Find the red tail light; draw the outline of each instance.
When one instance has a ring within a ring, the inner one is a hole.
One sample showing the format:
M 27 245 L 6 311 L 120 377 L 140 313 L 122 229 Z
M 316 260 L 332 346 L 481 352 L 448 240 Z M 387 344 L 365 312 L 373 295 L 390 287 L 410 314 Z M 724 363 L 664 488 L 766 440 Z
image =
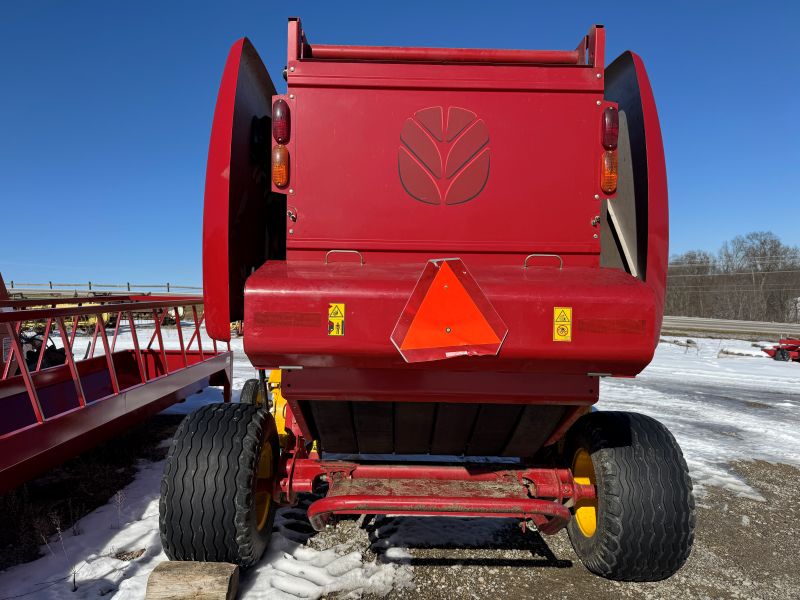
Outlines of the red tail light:
M 603 147 L 607 150 L 612 150 L 617 149 L 619 132 L 619 116 L 616 108 L 609 106 L 603 110 L 602 133 L 602 141 Z
M 288 142 L 290 134 L 290 113 L 288 104 L 284 99 L 279 99 L 274 102 L 272 109 L 272 133 L 275 141 L 282 145 Z

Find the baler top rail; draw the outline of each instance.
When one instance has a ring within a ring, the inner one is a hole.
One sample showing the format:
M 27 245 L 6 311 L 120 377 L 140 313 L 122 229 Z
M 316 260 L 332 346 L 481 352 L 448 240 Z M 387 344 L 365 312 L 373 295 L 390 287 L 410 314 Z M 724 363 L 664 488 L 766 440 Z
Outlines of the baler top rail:
M 301 28 L 297 34 L 301 42 L 297 59 L 304 60 L 320 60 L 442 63 L 492 64 L 580 66 L 603 66 L 604 29 L 602 25 L 595 25 L 581 40 L 575 50 L 497 49 L 422 47 L 335 45 L 325 44 L 309 44 Z
M 231 354 L 229 344 L 220 348 L 215 340 L 203 340 L 202 297 L 187 295 L 159 297 L 129 295 L 109 297 L 49 298 L 14 300 L 0 298 L 0 336 L 3 348 L 0 357 L 0 492 L 10 489 L 70 456 L 80 452 L 156 412 L 210 385 L 223 385 L 226 400 L 230 395 Z M 82 339 L 87 343 L 85 351 L 75 348 Z M 170 340 L 177 341 L 177 347 L 170 347 Z M 175 327 L 166 331 L 168 321 Z
M 421 62 L 478 63 L 503 64 L 544 64 L 579 65 L 581 58 L 578 50 L 568 51 L 490 49 L 415 47 L 367 46 L 327 45 L 318 44 L 311 47 L 310 58 L 319 59 Z

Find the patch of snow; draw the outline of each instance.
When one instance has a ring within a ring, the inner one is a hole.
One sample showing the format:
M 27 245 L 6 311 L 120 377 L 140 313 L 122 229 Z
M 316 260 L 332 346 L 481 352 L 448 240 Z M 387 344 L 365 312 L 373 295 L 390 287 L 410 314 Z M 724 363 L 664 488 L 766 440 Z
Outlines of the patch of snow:
M 10 568 L 0 574 L 0 600 L 25 597 L 45 600 L 67 598 L 86 599 L 109 595 L 118 599 L 140 599 L 144 597 L 148 577 L 156 566 L 167 559 L 160 542 L 158 521 L 160 481 L 165 461 L 140 463 L 136 479 L 107 504 L 81 519 L 76 530 L 83 532 L 76 536 L 64 532 L 63 543 L 56 535 L 42 548 L 44 556 L 35 561 Z M 337 591 L 355 599 L 363 594 L 384 595 L 392 590 L 412 587 L 412 567 L 392 562 L 365 561 L 361 553 L 353 550 L 353 544 L 344 543 L 319 551 L 303 545 L 313 532 L 302 509 L 287 507 L 278 511 L 270 544 L 259 564 L 241 574 L 240 584 L 241 596 L 250 599 L 280 600 L 302 598 L 317 599 Z M 119 554 L 144 549 L 140 557 L 128 561 L 116 558 Z M 397 549 L 390 556 L 398 558 L 404 555 Z
M 747 357 L 760 358 L 764 359 L 769 358 L 762 350 L 750 347 L 751 348 L 732 347 L 734 348 L 722 347 L 718 353 L 718 357 L 721 358 L 726 356 Z
M 751 343 L 739 340 L 716 340 L 699 338 L 696 349 L 688 350 L 667 342 L 659 344 L 653 362 L 635 379 L 602 379 L 598 407 L 602 410 L 625 410 L 645 413 L 657 419 L 669 428 L 681 446 L 697 489 L 701 492 L 704 486 L 718 486 L 749 498 L 763 500 L 761 495 L 730 470 L 728 462 L 758 459 L 800 466 L 800 438 L 797 434 L 797 424 L 800 420 L 800 369 L 797 364 L 744 358 L 717 358 L 720 347 L 745 351 L 751 348 Z
M 369 546 L 368 540 L 361 530 L 364 540 L 351 539 L 328 548 L 317 549 L 304 545 L 314 533 L 304 511 L 314 498 L 303 498 L 298 506 L 282 508 L 276 514 L 273 536 L 263 558 L 259 564 L 242 575 L 240 587 L 242 596 L 247 598 L 283 600 L 302 598 L 317 599 L 327 595 L 337 593 L 348 598 L 357 598 L 364 594 L 383 596 L 393 589 L 403 589 L 413 587 L 411 566 L 377 560 L 365 561 L 362 553 L 355 548 Z
M 282 599 L 306 598 L 314 600 L 335 592 L 347 593 L 349 597 L 357 597 L 363 594 L 386 595 L 393 589 L 406 586 L 411 580 L 410 567 L 374 561 L 365 562 L 360 552 L 348 551 L 348 544 L 340 544 L 325 550 L 316 550 L 288 542 L 293 547 L 283 552 L 279 547 L 287 542 L 277 543 L 273 540 L 264 558 L 259 565 L 245 574 L 241 587 L 243 597 L 261 599 Z
M 65 531 L 61 540 L 56 535 L 42 549 L 44 556 L 35 561 L 17 566 L 0 573 L 0 598 L 34 598 L 38 600 L 73 598 L 96 598 L 118 591 L 121 598 L 143 598 L 147 578 L 154 567 L 167 558 L 161 548 L 158 529 L 158 505 L 160 481 L 164 465 L 162 462 L 141 462 L 135 480 L 121 491 L 106 505 L 99 508 L 80 520 L 77 529 L 79 536 Z M 145 549 L 139 558 L 129 561 L 117 559 L 116 554 Z

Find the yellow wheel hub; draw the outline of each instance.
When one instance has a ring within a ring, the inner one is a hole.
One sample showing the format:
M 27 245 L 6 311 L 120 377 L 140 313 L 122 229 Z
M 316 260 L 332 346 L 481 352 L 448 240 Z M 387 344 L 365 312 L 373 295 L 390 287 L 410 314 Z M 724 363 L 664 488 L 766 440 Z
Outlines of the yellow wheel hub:
M 584 536 L 591 537 L 595 534 L 597 527 L 597 497 L 590 499 L 582 499 L 576 503 L 575 512 L 575 518 L 579 529 Z M 579 449 L 574 456 L 572 468 L 574 480 L 576 484 L 590 485 L 596 485 L 595 473 L 591 457 L 585 449 Z
M 261 453 L 257 467 L 255 483 L 255 509 L 257 526 L 259 531 L 263 529 L 267 522 L 271 508 L 272 500 L 274 469 L 273 449 L 272 445 L 269 441 L 265 441 Z

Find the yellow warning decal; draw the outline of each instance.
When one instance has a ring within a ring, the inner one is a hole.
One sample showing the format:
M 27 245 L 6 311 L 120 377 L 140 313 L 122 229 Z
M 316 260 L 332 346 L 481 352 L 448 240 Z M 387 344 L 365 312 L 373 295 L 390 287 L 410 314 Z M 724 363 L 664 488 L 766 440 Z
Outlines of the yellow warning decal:
M 566 342 L 571 342 L 572 336 L 572 307 L 554 307 L 553 328 L 553 341 Z
M 345 303 L 330 303 L 328 313 L 328 336 L 344 336 L 345 326 Z

